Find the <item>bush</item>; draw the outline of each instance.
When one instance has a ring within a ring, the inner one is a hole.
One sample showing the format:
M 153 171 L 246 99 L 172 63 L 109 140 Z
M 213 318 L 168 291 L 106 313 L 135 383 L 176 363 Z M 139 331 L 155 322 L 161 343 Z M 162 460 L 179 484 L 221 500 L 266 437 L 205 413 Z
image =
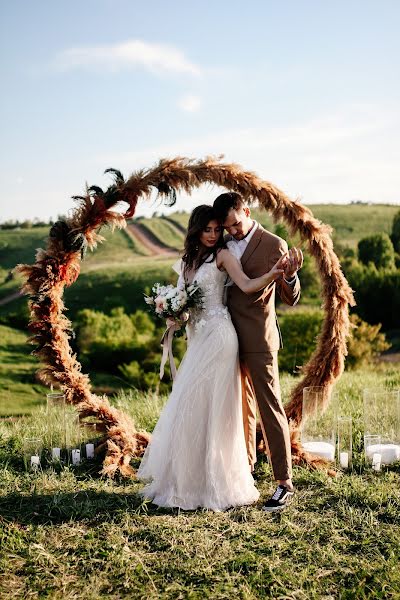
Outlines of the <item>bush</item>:
M 397 253 L 400 253 L 400 209 L 395 215 L 393 220 L 391 236 L 391 240 L 393 244 L 394 248 Z
M 381 323 L 384 330 L 398 328 L 400 303 L 400 270 L 378 270 L 374 265 L 370 264 L 367 266 L 355 262 L 346 269 L 346 276 L 350 285 L 355 292 L 355 297 L 357 304 L 357 314 L 368 323 L 375 324 Z
M 143 347 L 143 356 L 145 352 L 145 340 L 138 340 L 139 336 L 133 319 L 125 313 L 123 308 L 119 307 L 111 310 L 109 315 L 89 309 L 84 309 L 77 314 L 77 341 L 81 361 L 95 368 L 113 372 L 117 370 L 117 366 L 131 357 L 132 348 L 138 345 Z M 149 327 L 153 326 L 148 335 L 152 335 L 154 327 L 149 318 Z
M 323 314 L 321 310 L 303 310 L 286 311 L 280 315 L 279 320 L 283 341 L 283 347 L 279 353 L 279 366 L 281 370 L 297 373 L 302 366 L 306 363 L 314 350 L 316 346 L 316 338 L 320 331 L 323 318 Z
M 358 253 L 359 259 L 363 264 L 367 265 L 370 263 L 374 264 L 377 268 L 391 269 L 395 267 L 395 254 L 393 244 L 387 233 L 380 233 L 361 239 L 358 243 Z
M 280 316 L 280 324 L 283 340 L 283 347 L 279 353 L 279 366 L 281 370 L 296 373 L 307 363 L 316 347 L 317 337 L 321 329 L 323 314 L 320 310 L 304 310 L 287 311 Z M 358 315 L 354 314 L 350 317 L 353 327 L 348 345 L 348 355 L 345 365 L 353 369 L 370 363 L 382 352 L 386 350 L 391 346 L 387 342 L 384 334 L 380 332 L 381 325 L 371 325 L 362 320 Z
M 159 372 L 162 351 L 160 344 L 164 325 L 161 321 L 157 322 L 158 328 L 148 314 L 140 310 L 131 315 L 127 315 L 122 307 L 111 309 L 110 315 L 88 309 L 84 309 L 78 313 L 77 326 L 77 342 L 80 359 L 84 365 L 93 369 L 121 375 L 128 384 L 140 390 L 156 389 L 164 393 L 169 391 L 171 387 L 168 365 L 164 381 L 160 383 Z M 186 349 L 185 340 L 177 337 L 174 341 L 174 355 L 178 365 Z
M 348 354 L 346 362 L 346 366 L 353 369 L 370 363 L 384 351 L 388 349 L 390 345 L 386 340 L 385 335 L 380 332 L 381 324 L 371 325 L 363 321 L 358 315 L 354 314 L 350 317 L 353 327 L 348 344 Z

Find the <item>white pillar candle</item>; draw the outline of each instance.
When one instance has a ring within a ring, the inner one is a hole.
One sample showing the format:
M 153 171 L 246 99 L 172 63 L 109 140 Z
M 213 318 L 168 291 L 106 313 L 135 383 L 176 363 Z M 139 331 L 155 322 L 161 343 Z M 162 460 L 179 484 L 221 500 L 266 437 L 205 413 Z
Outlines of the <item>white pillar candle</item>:
M 86 457 L 87 459 L 91 459 L 94 458 L 94 444 L 92 443 L 87 443 L 86 446 Z
M 378 471 L 382 470 L 381 469 L 381 460 L 382 458 L 380 453 L 374 453 L 372 457 L 372 466 L 373 470 Z
M 36 469 L 40 466 L 40 459 L 39 455 L 34 455 L 30 457 L 32 458 L 31 459 L 30 464 L 31 464 L 31 468 Z
M 335 449 L 334 445 L 328 442 L 318 441 L 312 441 L 303 443 L 303 448 L 308 452 L 316 455 L 320 457 L 328 460 L 333 461 L 335 456 Z
M 73 465 L 81 464 L 80 463 L 80 449 L 72 449 L 72 461 Z
M 367 446 L 366 451 L 367 458 L 372 459 L 374 454 L 381 454 L 381 464 L 388 465 L 400 460 L 400 445 L 387 443 L 388 444 L 375 444 Z
M 347 452 L 340 452 L 340 467 L 346 469 L 349 467 L 349 453 Z
M 52 448 L 52 459 L 55 460 L 60 460 L 61 456 L 61 449 L 56 447 L 54 448 Z

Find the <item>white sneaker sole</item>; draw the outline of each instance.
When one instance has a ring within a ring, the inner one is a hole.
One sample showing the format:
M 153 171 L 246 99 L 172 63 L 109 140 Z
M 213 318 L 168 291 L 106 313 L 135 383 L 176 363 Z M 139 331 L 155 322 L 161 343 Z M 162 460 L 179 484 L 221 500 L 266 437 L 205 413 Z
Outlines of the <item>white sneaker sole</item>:
M 265 512 L 279 512 L 285 509 L 285 507 L 289 505 L 294 495 L 294 492 L 288 492 L 286 496 L 287 500 L 284 504 L 273 507 L 262 506 L 262 510 Z

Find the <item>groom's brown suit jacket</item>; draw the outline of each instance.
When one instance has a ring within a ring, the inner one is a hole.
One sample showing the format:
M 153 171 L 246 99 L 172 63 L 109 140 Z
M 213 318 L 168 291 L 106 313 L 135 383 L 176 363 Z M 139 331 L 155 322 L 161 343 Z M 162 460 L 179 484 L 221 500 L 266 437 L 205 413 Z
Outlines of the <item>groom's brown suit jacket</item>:
M 281 400 L 280 391 L 277 352 L 282 345 L 281 337 L 275 311 L 275 292 L 288 305 L 296 304 L 300 296 L 300 283 L 297 275 L 295 281 L 291 286 L 281 277 L 259 292 L 247 295 L 236 286 L 228 288 L 227 304 L 238 336 L 242 380 L 243 422 L 249 462 L 252 468 L 256 461 L 256 405 L 258 405 L 264 439 L 268 447 L 274 473 L 275 479 L 285 481 L 291 478 L 291 450 L 288 423 Z M 267 273 L 287 250 L 287 245 L 284 240 L 258 226 L 248 244 L 241 259 L 243 270 L 248 277 L 255 278 Z
M 293 305 L 297 303 L 300 297 L 300 283 L 297 276 L 294 285 L 290 285 L 281 278 L 259 292 L 248 295 L 241 291 L 239 287 L 233 286 L 228 290 L 227 303 L 238 336 L 240 354 L 251 352 L 267 352 L 276 351 L 283 346 L 275 309 L 275 293 L 278 293 L 282 301 L 289 305 Z M 242 268 L 246 275 L 251 278 L 259 277 L 269 271 L 283 254 L 287 251 L 287 244 L 283 239 L 265 230 L 258 224 L 256 230 L 248 244 L 241 258 Z

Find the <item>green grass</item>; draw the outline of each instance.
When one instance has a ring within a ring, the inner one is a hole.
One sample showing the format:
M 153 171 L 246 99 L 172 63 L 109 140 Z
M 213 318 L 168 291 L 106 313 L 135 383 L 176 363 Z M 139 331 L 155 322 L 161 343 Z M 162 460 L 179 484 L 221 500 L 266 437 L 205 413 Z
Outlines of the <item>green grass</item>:
M 189 217 L 189 213 L 188 212 L 178 211 L 180 212 L 175 212 L 169 215 L 168 216 L 168 217 L 182 226 L 186 228 L 188 224 Z
M 0 299 L 16 291 L 23 280 L 17 276 L 8 282 L 4 283 L 5 272 L 12 269 L 19 263 L 32 264 L 35 258 L 36 248 L 45 247 L 48 234 L 48 228 L 37 228 L 29 230 L 0 230 L 0 264 L 4 274 L 3 281 L 0 285 Z M 88 251 L 85 259 L 82 263 L 82 272 L 104 267 L 110 265 L 132 264 L 140 257 L 146 255 L 146 251 L 141 244 L 132 239 L 126 231 L 117 229 L 112 233 L 109 228 L 104 228 L 100 233 L 106 239 L 93 251 Z
M 39 228 L 12 230 L 0 230 L 0 263 L 3 268 L 8 269 L 12 269 L 17 263 L 31 263 L 35 255 L 36 249 L 45 246 L 49 230 L 47 227 L 37 227 Z
M 139 222 L 147 228 L 161 241 L 172 248 L 181 249 L 183 248 L 184 236 L 182 232 L 181 232 L 167 221 L 159 217 L 154 217 L 150 219 L 141 218 Z
M 399 206 L 387 205 L 355 205 L 312 205 L 310 208 L 316 217 L 322 221 L 331 225 L 334 230 L 334 239 L 341 243 L 352 247 L 356 247 L 359 240 L 364 237 L 381 232 L 391 233 L 393 219 L 395 214 L 400 210 Z
M 133 312 L 137 309 L 146 309 L 143 299 L 144 290 L 157 281 L 176 281 L 176 274 L 171 268 L 172 264 L 176 262 L 176 258 L 165 258 L 161 256 L 156 258 L 139 258 L 129 266 L 111 265 L 106 268 L 101 268 L 83 271 L 76 283 L 65 291 L 65 301 L 68 308 L 68 316 L 73 320 L 78 310 L 88 307 L 106 312 L 115 307 L 122 306 L 129 312 Z
M 334 230 L 334 238 L 342 244 L 354 247 L 361 238 L 377 233 L 383 232 L 390 233 L 394 216 L 399 210 L 399 206 L 392 205 L 374 204 L 369 205 L 363 204 L 338 205 L 332 204 L 317 204 L 309 206 L 315 217 L 332 226 Z M 269 213 L 259 209 L 252 209 L 252 215 L 265 227 L 273 231 L 275 226 Z M 170 218 L 186 227 L 190 213 L 177 212 L 170 215 Z
M 125 229 L 120 230 L 116 228 L 113 233 L 108 227 L 99 232 L 106 239 L 93 251 L 88 251 L 85 259 L 82 264 L 82 270 L 90 269 L 107 264 L 119 264 L 128 262 L 132 263 L 140 256 L 146 256 L 146 251 L 142 245 L 131 237 Z
M 28 334 L 0 325 L 0 415 L 13 415 L 28 414 L 45 402 L 46 388 L 38 384 L 35 379 L 35 372 L 38 368 L 38 363 L 35 357 L 29 354 L 32 348 L 26 342 Z
M 5 598 L 142 598 L 159 599 L 197 598 L 257 600 L 261 598 L 302 599 L 394 599 L 400 597 L 400 470 L 395 466 L 376 475 L 364 465 L 359 445 L 360 431 L 356 428 L 354 435 L 356 451 L 354 471 L 336 478 L 297 467 L 294 471 L 297 492 L 290 507 L 280 515 L 267 515 L 259 509 L 273 489 L 271 469 L 262 456 L 255 469 L 261 498 L 257 505 L 229 510 L 223 513 L 158 509 L 142 500 L 138 493 L 142 484 L 134 481 L 106 481 L 95 475 L 101 463 L 66 469 L 58 473 L 48 470 L 36 475 L 22 472 L 21 441 L 24 434 L 32 435 L 33 427 L 44 427 L 43 413 L 39 412 L 30 422 L 0 423 L 0 597 Z M 361 408 L 361 390 L 366 384 L 400 386 L 400 374 L 394 371 L 378 372 L 346 373 L 338 385 L 341 396 L 358 421 Z M 151 429 L 165 399 L 133 393 L 120 397 L 118 403 L 134 417 L 138 426 Z M 283 387 L 286 392 L 293 383 L 291 376 L 284 376 Z

